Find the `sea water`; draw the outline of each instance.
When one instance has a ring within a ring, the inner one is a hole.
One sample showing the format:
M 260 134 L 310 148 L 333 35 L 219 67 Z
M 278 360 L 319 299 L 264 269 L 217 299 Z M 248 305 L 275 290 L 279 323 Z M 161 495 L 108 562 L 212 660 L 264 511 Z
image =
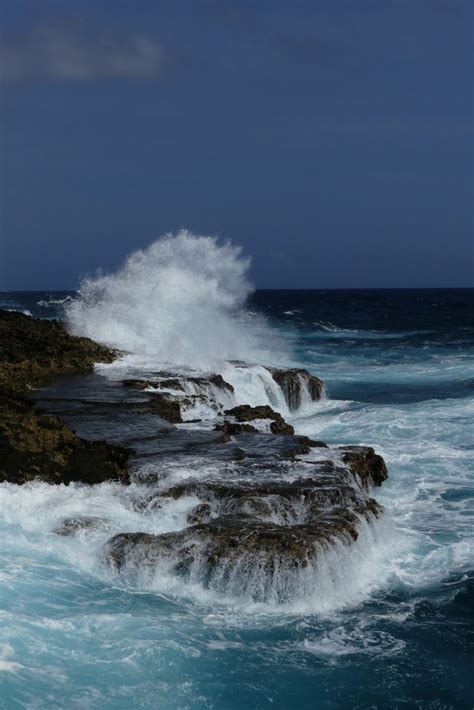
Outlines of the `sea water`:
M 300 433 L 335 444 L 373 445 L 388 463 L 389 478 L 375 494 L 386 510 L 378 524 L 364 528 L 354 546 L 328 556 L 314 584 L 288 604 L 254 604 L 250 599 L 187 587 L 175 579 L 161 579 L 146 587 L 123 583 L 103 568 L 101 535 L 60 538 L 51 531 L 65 516 L 81 514 L 105 516 L 121 531 L 171 532 L 185 525 L 186 501 L 178 501 L 160 513 L 144 514 L 133 506 L 133 489 L 109 482 L 96 487 L 0 484 L 0 706 L 6 708 L 378 708 L 471 708 L 473 704 L 474 514 L 474 290 L 252 291 L 246 278 L 246 266 L 237 249 L 185 233 L 177 243 L 158 242 L 145 252 L 136 253 L 117 274 L 88 280 L 77 293 L 0 293 L 0 306 L 46 318 L 65 317 L 72 330 L 130 352 L 121 362 L 98 368 L 110 380 L 149 369 L 155 362 L 225 372 L 241 400 L 259 403 L 270 396 L 257 372 L 263 363 L 305 367 L 326 381 L 325 399 L 284 414 Z M 229 360 L 252 362 L 247 372 L 229 365 Z M 175 464 L 177 478 L 187 474 Z M 203 461 L 188 462 L 195 471 Z

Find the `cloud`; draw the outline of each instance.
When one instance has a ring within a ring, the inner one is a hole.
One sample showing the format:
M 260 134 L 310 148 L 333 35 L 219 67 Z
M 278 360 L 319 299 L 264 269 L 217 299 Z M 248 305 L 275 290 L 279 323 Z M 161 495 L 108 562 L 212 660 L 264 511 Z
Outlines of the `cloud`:
M 166 56 L 162 46 L 154 39 L 141 34 L 118 37 L 111 34 L 89 35 L 68 29 L 48 27 L 39 27 L 20 37 L 8 40 L 1 38 L 0 43 L 0 83 L 15 83 L 46 80 L 73 82 L 108 80 L 153 80 L 161 77 L 166 61 Z

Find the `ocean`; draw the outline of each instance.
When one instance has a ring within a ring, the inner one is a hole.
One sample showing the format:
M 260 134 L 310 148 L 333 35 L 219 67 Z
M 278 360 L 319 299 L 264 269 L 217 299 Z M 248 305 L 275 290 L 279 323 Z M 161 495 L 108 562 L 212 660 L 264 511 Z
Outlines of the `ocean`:
M 111 277 L 99 277 L 83 285 L 79 302 L 74 292 L 12 292 L 0 294 L 0 306 L 44 318 L 66 318 L 72 330 L 132 352 L 122 363 L 97 367 L 97 384 L 149 371 L 157 362 L 225 372 L 243 402 L 267 404 L 256 369 L 239 373 L 229 361 L 268 362 L 303 367 L 322 378 L 327 386 L 322 400 L 284 414 L 298 432 L 334 444 L 372 445 L 386 460 L 390 477 L 375 495 L 386 511 L 346 554 L 331 558 L 313 587 L 283 605 L 270 599 L 258 602 L 229 588 L 225 594 L 167 579 L 141 585 L 116 578 L 101 563 L 101 534 L 63 538 L 51 532 L 63 517 L 83 513 L 108 516 L 117 530 L 173 531 L 184 525 L 178 503 L 145 514 L 134 507 L 131 492 L 118 484 L 50 486 L 39 481 L 21 486 L 0 484 L 0 707 L 5 708 L 193 708 L 315 708 L 319 709 L 374 708 L 473 708 L 474 534 L 474 289 L 251 291 L 245 280 L 245 265 L 236 253 L 228 253 L 203 286 L 190 266 L 180 269 L 163 251 L 130 261 L 125 269 Z M 185 477 L 187 464 L 197 476 L 214 462 L 196 456 L 186 464 L 170 455 L 165 465 Z M 159 270 L 159 285 L 150 277 Z

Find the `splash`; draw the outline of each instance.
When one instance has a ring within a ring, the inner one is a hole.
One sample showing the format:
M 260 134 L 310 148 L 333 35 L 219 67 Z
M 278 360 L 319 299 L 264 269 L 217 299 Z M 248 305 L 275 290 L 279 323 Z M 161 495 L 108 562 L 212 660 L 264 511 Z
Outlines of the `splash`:
M 146 249 L 133 253 L 115 274 L 97 276 L 83 280 L 77 299 L 66 305 L 66 315 L 71 331 L 127 352 L 150 357 L 157 362 L 195 368 L 210 368 L 229 360 L 243 360 L 254 363 L 272 360 L 272 351 L 281 351 L 281 344 L 275 345 L 275 336 L 264 320 L 245 309 L 245 303 L 252 290 L 247 275 L 250 260 L 242 257 L 241 249 L 228 243 L 220 244 L 214 237 L 195 235 L 185 229 L 175 235 L 167 234 Z

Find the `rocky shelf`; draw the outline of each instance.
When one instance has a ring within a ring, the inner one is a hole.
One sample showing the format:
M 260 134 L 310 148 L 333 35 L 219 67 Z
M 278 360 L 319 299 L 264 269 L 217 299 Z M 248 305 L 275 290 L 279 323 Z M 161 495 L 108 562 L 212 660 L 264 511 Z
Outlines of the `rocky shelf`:
M 0 481 L 21 484 L 37 478 L 51 484 L 78 481 L 91 485 L 109 480 L 135 484 L 130 490 L 131 505 L 145 514 L 162 510 L 170 501 L 181 501 L 187 512 L 185 526 L 162 535 L 113 529 L 106 520 L 85 516 L 66 519 L 53 531 L 63 536 L 101 532 L 109 538 L 104 547 L 104 561 L 118 574 L 134 577 L 164 571 L 221 592 L 231 580 L 256 600 L 265 600 L 270 593 L 285 601 L 285 588 L 277 586 L 292 572 L 315 567 L 320 555 L 335 545 L 350 545 L 357 539 L 361 526 L 375 520 L 383 510 L 370 493 L 388 477 L 384 461 L 372 448 L 357 446 L 329 447 L 326 443 L 298 435 L 278 410 L 266 404 L 252 406 L 238 401 L 232 384 L 220 373 L 155 372 L 141 378 L 112 381 L 94 372 L 94 362 L 112 363 L 120 354 L 84 338 L 71 337 L 62 323 L 35 319 L 19 313 L 0 311 Z M 324 391 L 322 381 L 304 369 L 262 368 L 277 388 L 288 413 L 296 410 L 305 403 L 318 401 Z M 171 473 L 177 469 L 189 472 L 177 481 Z M 207 407 L 205 416 L 194 416 L 198 406 Z

